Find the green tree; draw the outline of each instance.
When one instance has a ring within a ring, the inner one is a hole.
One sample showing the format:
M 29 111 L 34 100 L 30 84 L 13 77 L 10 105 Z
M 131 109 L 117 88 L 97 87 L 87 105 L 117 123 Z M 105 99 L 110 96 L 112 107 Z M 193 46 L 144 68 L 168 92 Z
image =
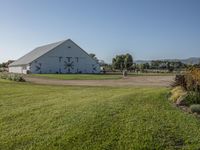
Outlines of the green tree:
M 4 62 L 0 64 L 0 68 L 8 68 L 9 64 L 12 64 L 10 63 L 14 62 L 14 60 L 9 60 L 6 62 Z
M 118 69 L 122 71 L 125 67 L 124 65 L 124 61 L 125 59 L 124 55 L 117 55 L 114 59 L 113 57 L 112 64 L 112 65 L 114 69 Z
M 113 57 L 112 64 L 112 65 L 114 69 L 118 69 L 122 71 L 123 70 L 125 69 L 130 70 L 132 65 L 133 65 L 133 59 L 131 55 L 127 53 L 128 54 L 123 55 L 123 54 L 121 55 L 117 55 L 114 59 Z
M 160 61 L 158 60 L 155 60 L 151 61 L 151 68 L 154 69 L 158 69 L 160 65 Z
M 125 70 L 126 68 L 128 71 L 133 64 L 133 59 L 132 55 L 131 55 L 127 53 L 125 56 L 124 61 Z
M 145 64 L 140 64 L 139 66 L 139 70 L 142 72 L 144 72 L 145 66 Z
M 96 54 L 92 53 L 90 53 L 89 56 L 94 59 L 94 60 L 99 61 L 97 57 L 96 58 Z
M 150 67 L 149 63 L 144 63 L 143 65 L 144 67 L 142 68 L 146 69 L 150 69 Z

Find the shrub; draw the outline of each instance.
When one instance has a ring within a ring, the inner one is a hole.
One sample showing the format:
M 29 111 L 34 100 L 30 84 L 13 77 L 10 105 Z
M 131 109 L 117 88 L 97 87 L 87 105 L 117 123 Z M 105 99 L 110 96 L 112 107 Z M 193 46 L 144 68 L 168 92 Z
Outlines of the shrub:
M 187 105 L 196 104 L 200 104 L 200 93 L 192 91 L 188 92 L 187 96 L 185 98 L 187 102 Z
M 172 87 L 180 86 L 184 88 L 185 90 L 187 86 L 187 84 L 185 79 L 185 75 L 176 75 L 175 80 L 172 84 Z
M 18 82 L 25 82 L 25 80 L 22 75 L 16 74 L 12 74 L 9 76 L 10 80 Z
M 194 91 L 200 93 L 200 69 L 198 68 L 192 68 L 188 70 L 185 76 L 186 86 L 187 90 L 190 91 Z
M 5 79 L 14 81 L 19 82 L 25 82 L 25 80 L 22 75 L 18 74 L 5 73 L 1 73 L 0 76 L 1 79 Z
M 194 113 L 196 113 L 200 114 L 200 104 L 195 104 L 190 106 L 190 110 Z
M 192 104 L 200 104 L 200 93 L 193 91 L 188 91 L 184 90 L 181 86 L 178 86 L 174 88 L 171 91 L 171 95 L 170 100 L 178 105 L 183 105 L 188 106 Z
M 193 104 L 200 104 L 200 69 L 198 68 L 190 68 L 182 75 L 176 75 L 174 83 L 173 82 L 172 87 L 175 87 L 171 92 L 172 95 L 171 95 L 170 99 L 175 103 L 180 106 L 181 105 L 189 106 Z
M 0 78 L 3 79 L 7 79 L 8 76 L 6 76 L 8 75 L 4 73 L 0 73 Z
M 200 94 L 200 69 L 198 68 L 191 68 L 187 70 L 185 74 L 181 75 L 176 75 L 175 80 L 172 85 L 172 87 L 180 86 L 186 90 L 188 91 L 192 91 L 199 92 Z
M 177 101 L 177 100 L 183 97 L 186 97 L 184 96 L 188 93 L 180 86 L 175 87 L 173 90 L 172 88 L 170 100 L 174 102 L 175 104 Z

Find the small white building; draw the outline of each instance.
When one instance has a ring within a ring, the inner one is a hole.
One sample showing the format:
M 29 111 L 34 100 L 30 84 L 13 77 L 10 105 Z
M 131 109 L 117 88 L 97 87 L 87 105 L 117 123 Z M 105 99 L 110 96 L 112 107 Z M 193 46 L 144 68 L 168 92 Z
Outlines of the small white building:
M 45 74 L 50 73 L 48 74 L 65 73 L 100 73 L 100 66 L 97 61 L 90 57 L 86 52 L 70 39 L 67 40 L 58 42 L 42 46 L 35 49 L 17 60 L 9 65 L 9 72 L 16 73 L 21 73 L 25 74 L 29 73 L 38 74 Z

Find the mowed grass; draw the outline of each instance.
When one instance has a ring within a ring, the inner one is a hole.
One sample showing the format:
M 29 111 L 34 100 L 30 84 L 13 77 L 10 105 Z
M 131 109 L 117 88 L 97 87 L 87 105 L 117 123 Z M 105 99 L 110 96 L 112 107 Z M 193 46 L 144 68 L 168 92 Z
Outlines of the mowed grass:
M 53 79 L 68 80 L 111 80 L 111 79 L 113 80 L 122 79 L 123 77 L 122 73 L 118 72 L 110 74 L 33 74 L 28 76 L 31 76 L 36 77 L 49 78 Z M 170 76 L 175 75 L 172 73 L 128 73 L 128 76 L 132 77 L 133 76 Z
M 35 85 L 27 83 L 17 83 L 0 80 L 0 149 L 4 150 L 11 149 L 65 149 L 69 150 L 86 149 L 97 150 L 140 149 L 196 149 L 200 148 L 200 121 L 193 116 L 183 112 L 177 108 L 172 106 L 167 99 L 168 88 L 150 88 L 130 87 L 125 88 L 103 87 L 85 87 L 53 86 Z
M 174 76 L 177 74 L 173 73 L 166 73 L 168 72 L 164 73 L 133 73 L 135 72 L 131 73 L 133 72 L 127 74 L 130 76 Z
M 122 77 L 122 75 L 113 75 L 107 74 L 109 75 L 105 74 L 32 74 L 31 76 L 41 77 L 48 78 L 56 79 L 65 80 L 101 80 L 116 79 L 121 79 Z

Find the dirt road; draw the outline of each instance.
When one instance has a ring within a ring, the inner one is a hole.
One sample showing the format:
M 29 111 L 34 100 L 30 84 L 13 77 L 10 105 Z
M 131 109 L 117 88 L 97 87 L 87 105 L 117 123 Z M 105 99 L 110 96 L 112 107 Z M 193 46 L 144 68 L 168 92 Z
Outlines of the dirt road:
M 174 76 L 143 76 L 129 77 L 117 80 L 62 80 L 45 78 L 33 77 L 28 76 L 24 78 L 26 79 L 26 81 L 33 83 L 39 84 L 54 85 L 70 85 L 89 86 L 128 86 L 154 86 L 169 87 L 172 82 L 174 78 Z

